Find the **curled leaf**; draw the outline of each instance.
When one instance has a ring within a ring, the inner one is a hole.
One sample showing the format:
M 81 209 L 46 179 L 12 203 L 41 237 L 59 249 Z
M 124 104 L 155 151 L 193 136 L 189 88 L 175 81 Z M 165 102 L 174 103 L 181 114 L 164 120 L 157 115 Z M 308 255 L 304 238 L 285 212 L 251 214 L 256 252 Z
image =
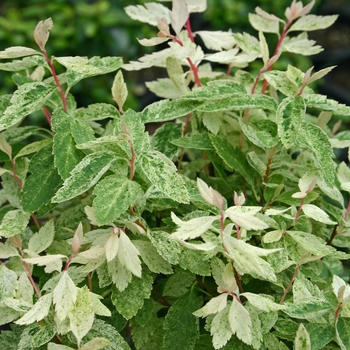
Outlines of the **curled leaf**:
M 36 27 L 34 31 L 34 37 L 35 41 L 40 48 L 41 50 L 45 50 L 45 46 L 47 41 L 49 37 L 49 32 L 53 27 L 53 22 L 51 18 L 39 22 Z

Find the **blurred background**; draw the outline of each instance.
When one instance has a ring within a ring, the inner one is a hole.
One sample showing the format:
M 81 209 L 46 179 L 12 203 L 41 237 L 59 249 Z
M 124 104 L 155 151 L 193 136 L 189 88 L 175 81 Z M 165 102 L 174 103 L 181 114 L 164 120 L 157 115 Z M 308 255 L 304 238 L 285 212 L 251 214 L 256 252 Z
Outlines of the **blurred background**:
M 125 62 L 136 60 L 145 53 L 150 53 L 154 48 L 142 47 L 135 38 L 148 38 L 156 35 L 156 28 L 130 19 L 124 11 L 124 7 L 129 5 L 144 4 L 147 0 L 53 0 L 49 1 L 31 0 L 2 0 L 0 4 L 0 50 L 16 45 L 37 48 L 33 38 L 33 30 L 39 21 L 51 17 L 54 23 L 47 46 L 48 55 L 61 56 L 121 56 Z M 289 62 L 304 71 L 315 64 L 317 70 L 337 63 L 338 68 L 327 77 L 319 88 L 321 92 L 343 103 L 350 104 L 350 0 L 316 0 L 312 13 L 321 15 L 332 14 L 341 14 L 336 24 L 324 31 L 310 32 L 309 36 L 325 48 L 324 52 L 316 56 L 306 57 L 284 54 L 277 68 L 283 69 Z M 257 6 L 284 19 L 284 9 L 291 4 L 291 0 L 272 1 L 268 0 L 208 0 L 208 8 L 205 13 L 192 15 L 191 19 L 192 29 L 220 30 L 245 31 L 257 36 L 256 32 L 248 23 L 248 13 L 253 12 Z M 125 107 L 140 110 L 157 98 L 147 90 L 143 82 L 159 78 L 162 73 L 153 68 L 134 72 L 124 72 L 130 94 Z M 76 96 L 79 107 L 98 102 L 112 102 L 110 90 L 114 76 L 113 72 L 111 75 L 87 79 L 75 86 L 72 92 Z M 0 71 L 0 93 L 12 92 L 15 88 L 10 72 Z M 277 38 L 272 34 L 266 34 L 268 41 L 273 45 Z M 256 62 L 250 69 L 258 71 L 261 67 L 260 62 Z

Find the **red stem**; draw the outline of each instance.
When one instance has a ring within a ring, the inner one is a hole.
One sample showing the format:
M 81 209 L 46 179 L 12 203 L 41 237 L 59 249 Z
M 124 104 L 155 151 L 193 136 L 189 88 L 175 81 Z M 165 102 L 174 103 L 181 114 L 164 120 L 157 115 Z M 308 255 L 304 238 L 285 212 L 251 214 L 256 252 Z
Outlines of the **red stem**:
M 29 266 L 27 262 L 23 260 L 25 258 L 24 255 L 23 251 L 21 247 L 19 247 L 20 252 L 23 264 L 24 264 L 26 271 L 28 277 L 33 287 L 38 298 L 41 298 L 41 293 L 36 284 L 32 276 Z
M 194 36 L 192 31 L 190 22 L 190 18 L 188 18 L 186 22 L 185 27 L 187 31 L 189 37 L 192 42 L 194 42 Z
M 306 197 L 302 198 L 299 208 L 297 212 L 294 220 L 291 227 L 294 227 L 296 224 L 299 218 L 302 208 L 303 205 Z
M 55 83 L 58 88 L 63 104 L 64 109 L 67 113 L 68 112 L 67 101 L 65 94 L 59 81 L 57 75 L 52 61 L 48 56 L 46 50 L 43 48 L 41 48 L 44 55 L 44 57 L 46 61 L 49 65 L 51 72 L 52 75 L 55 81 Z
M 280 304 L 282 305 L 283 304 L 287 294 L 288 294 L 289 291 L 292 286 L 300 268 L 300 265 L 297 265 L 293 275 L 286 289 L 285 290 L 283 295 L 279 303 Z

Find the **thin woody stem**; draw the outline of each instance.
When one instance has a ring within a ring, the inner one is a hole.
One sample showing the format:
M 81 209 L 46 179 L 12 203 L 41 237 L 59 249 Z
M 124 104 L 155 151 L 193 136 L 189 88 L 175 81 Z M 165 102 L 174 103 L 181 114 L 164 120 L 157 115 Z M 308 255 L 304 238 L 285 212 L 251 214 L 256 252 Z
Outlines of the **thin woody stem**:
M 293 275 L 287 287 L 284 292 L 282 297 L 279 303 L 280 304 L 282 305 L 283 304 L 286 297 L 290 289 L 291 288 L 298 273 L 300 268 L 300 265 L 297 265 Z

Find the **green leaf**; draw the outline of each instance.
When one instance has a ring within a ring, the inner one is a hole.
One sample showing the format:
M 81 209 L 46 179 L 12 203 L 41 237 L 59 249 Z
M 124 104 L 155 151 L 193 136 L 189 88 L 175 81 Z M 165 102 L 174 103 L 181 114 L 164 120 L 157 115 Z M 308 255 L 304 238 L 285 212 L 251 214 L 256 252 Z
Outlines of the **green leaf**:
M 145 263 L 151 272 L 157 273 L 168 274 L 173 274 L 172 266 L 169 262 L 159 255 L 156 249 L 151 242 L 147 241 L 137 240 L 133 240 L 132 242 L 140 253 L 142 259 Z
M 32 173 L 25 181 L 23 189 L 23 195 L 21 201 L 24 210 L 28 212 L 33 212 L 49 203 L 51 199 L 55 194 L 57 189 L 61 184 L 61 178 L 58 173 L 56 168 L 53 166 L 54 162 L 54 157 L 52 154 L 52 149 L 51 145 L 42 149 L 35 154 L 31 160 L 28 171 Z
M 170 159 L 177 155 L 178 151 L 178 146 L 172 143 L 172 141 L 181 137 L 182 135 L 182 125 L 175 123 L 165 123 L 160 127 L 156 130 L 152 137 L 151 142 L 151 148 L 162 153 Z
M 220 136 L 210 135 L 210 139 L 218 154 L 229 168 L 233 169 L 242 175 L 251 186 L 255 186 L 254 172 L 252 170 L 242 151 L 232 145 L 227 139 Z
M 350 346 L 350 320 L 347 318 L 339 318 L 336 325 L 337 337 L 338 341 L 340 341 L 340 343 L 342 350 L 348 349 Z
M 173 144 L 179 147 L 190 148 L 202 150 L 213 150 L 214 148 L 212 143 L 207 133 L 202 133 L 200 134 L 192 134 L 188 136 L 181 137 L 170 141 Z
M 160 255 L 171 264 L 176 265 L 180 259 L 181 249 L 178 243 L 170 238 L 170 234 L 163 231 L 159 231 L 147 230 L 147 234 L 152 243 L 155 247 Z
M 316 323 L 309 323 L 305 325 L 305 326 L 310 338 L 312 350 L 316 350 L 323 349 L 325 345 L 332 341 L 335 335 L 335 331 L 334 327 L 328 324 Z
M 21 210 L 11 210 L 6 213 L 2 219 L 0 226 L 0 236 L 8 238 L 22 233 L 26 227 L 29 221 L 30 217 L 30 213 L 27 213 Z
M 41 297 L 34 305 L 31 310 L 30 310 L 25 314 L 18 320 L 17 319 L 16 324 L 23 325 L 27 325 L 36 322 L 38 322 L 47 316 L 50 310 L 50 309 L 52 302 L 52 293 L 48 293 Z
M 86 286 L 78 289 L 75 302 L 69 310 L 70 327 L 77 340 L 78 348 L 82 339 L 88 332 L 91 328 L 93 324 L 94 320 L 94 312 L 92 303 L 90 297 L 90 292 Z
M 4 51 L 0 51 L 0 59 L 8 59 L 21 57 L 33 55 L 41 55 L 41 53 L 31 48 L 24 47 L 20 46 L 13 46 L 8 48 L 7 47 Z
M 325 132 L 321 130 L 318 126 L 312 124 L 306 123 L 302 123 L 301 127 L 299 131 L 297 140 L 300 145 L 310 150 L 314 155 L 319 165 L 322 174 L 325 181 L 330 187 L 334 187 L 335 175 L 335 169 L 333 161 L 333 153 L 331 145 L 328 137 Z
M 148 299 L 151 293 L 153 280 L 152 276 L 144 270 L 143 273 L 142 278 L 140 278 L 133 276 L 132 280 L 129 284 L 126 289 L 121 292 L 114 286 L 112 288 L 112 293 L 111 298 L 112 302 L 118 311 L 124 318 L 129 319 L 136 315 L 138 311 L 142 307 L 144 303 L 144 299 Z
M 104 103 L 94 103 L 96 104 L 91 104 L 86 108 L 80 108 L 76 110 L 76 115 L 74 116 L 80 120 L 90 121 L 101 120 L 108 118 L 110 118 L 114 119 L 120 117 L 120 113 L 117 108 L 110 104 Z
M 25 146 L 18 152 L 14 158 L 15 159 L 19 158 L 32 153 L 36 153 L 53 142 L 52 141 L 51 139 L 44 139 L 44 140 L 33 142 Z
M 333 24 L 338 17 L 338 15 L 324 16 L 308 15 L 304 15 L 306 16 L 302 16 L 290 27 L 289 31 L 311 31 L 323 29 L 327 28 Z
M 276 120 L 278 127 L 278 134 L 283 144 L 286 148 L 290 148 L 294 144 L 296 140 L 304 118 L 305 112 L 305 105 L 303 97 L 299 96 L 294 98 L 290 97 L 285 98 L 280 104 L 277 110 L 276 116 Z
M 128 179 L 120 178 L 120 176 L 115 175 L 111 175 L 100 181 L 95 187 L 93 192 L 95 196 L 93 203 L 93 206 L 96 220 L 99 225 L 104 225 L 114 221 L 121 215 L 127 211 L 131 205 L 133 205 L 137 199 L 141 197 L 143 193 L 141 186 L 137 183 Z
M 93 76 L 106 74 L 114 71 L 120 68 L 123 63 L 121 57 L 105 57 L 101 58 L 96 56 L 91 58 L 75 56 L 76 57 L 55 57 L 54 59 L 67 68 L 66 75 L 67 83 L 69 87 L 71 87 L 81 80 Z
M 55 221 L 51 220 L 47 222 L 46 221 L 45 225 L 40 228 L 39 232 L 35 233 L 30 239 L 28 243 L 28 249 L 35 252 L 39 254 L 39 253 L 43 252 L 46 248 L 50 246 L 53 241 L 55 232 L 54 222 Z
M 62 322 L 68 315 L 71 308 L 76 301 L 78 290 L 71 278 L 69 276 L 67 271 L 64 271 L 61 275 L 60 279 L 53 291 L 53 301 L 55 305 L 55 309 L 57 317 Z
M 53 112 L 52 119 L 52 128 L 55 133 L 54 137 L 53 152 L 55 160 L 55 165 L 62 179 L 67 179 L 70 175 L 70 173 L 77 164 L 82 160 L 84 156 L 83 152 L 77 149 L 71 131 L 70 126 L 70 122 L 72 117 L 67 114 L 62 108 L 58 108 Z
M 92 327 L 86 336 L 84 337 L 82 342 L 85 343 L 92 340 L 96 338 L 104 338 L 108 340 L 110 344 L 102 349 L 107 350 L 130 350 L 129 346 L 122 336 L 118 333 L 114 327 L 100 319 L 95 319 Z
M 192 112 L 197 109 L 197 107 L 203 104 L 203 101 L 199 101 L 195 100 L 194 101 L 180 100 L 162 100 L 149 105 L 141 112 L 141 118 L 144 123 L 156 122 L 160 122 L 173 120 L 180 117 Z
M 64 181 L 63 187 L 58 190 L 52 201 L 58 203 L 65 201 L 85 192 L 97 183 L 100 179 L 108 170 L 115 159 L 115 155 L 110 152 L 105 152 L 101 151 L 86 156 L 71 172 L 71 176 Z
M 180 175 L 176 173 L 176 168 L 172 162 L 162 154 L 156 151 L 150 151 L 146 154 L 142 154 L 138 159 L 138 164 L 142 169 L 147 178 L 157 189 L 165 194 L 174 201 L 181 203 L 189 203 L 189 198 L 187 189 L 184 181 Z
M 330 304 L 324 301 L 309 301 L 301 303 L 294 304 L 287 302 L 285 304 L 286 308 L 281 310 L 289 316 L 293 318 L 302 319 L 306 319 L 320 317 L 323 315 L 328 313 L 331 309 Z
M 203 276 L 210 276 L 210 267 L 209 260 L 208 260 L 203 252 L 199 250 L 188 249 L 184 248 L 181 255 L 180 256 L 179 264 L 183 269 L 188 270 L 196 274 Z
M 198 302 L 195 293 L 189 292 L 177 300 L 169 309 L 164 322 L 164 328 L 166 331 L 163 345 L 166 349 L 173 350 L 181 349 L 188 350 L 194 349 L 196 339 L 199 335 L 199 325 L 198 318 L 192 314 L 198 307 Z
M 241 111 L 249 109 L 265 109 L 269 110 L 276 111 L 277 107 L 277 103 L 276 100 L 269 96 L 256 94 L 254 95 L 249 94 L 245 95 L 241 94 L 230 96 L 219 100 L 209 100 L 195 108 L 199 111 L 206 112 L 231 111 L 229 110 Z
M 6 109 L 3 114 L 0 118 L 0 131 L 4 130 L 18 123 L 26 116 L 42 108 L 50 97 L 55 92 L 56 88 L 54 85 L 47 85 L 43 83 L 39 82 L 35 82 L 31 83 L 27 83 L 20 86 L 11 97 L 10 104 Z
M 294 241 L 295 241 L 304 249 L 310 253 L 314 255 L 320 255 L 325 256 L 333 253 L 334 252 L 334 248 L 328 245 L 326 245 L 326 242 L 321 240 L 321 239 L 314 235 L 310 233 L 299 231 L 286 231 L 287 234 L 292 237 Z

